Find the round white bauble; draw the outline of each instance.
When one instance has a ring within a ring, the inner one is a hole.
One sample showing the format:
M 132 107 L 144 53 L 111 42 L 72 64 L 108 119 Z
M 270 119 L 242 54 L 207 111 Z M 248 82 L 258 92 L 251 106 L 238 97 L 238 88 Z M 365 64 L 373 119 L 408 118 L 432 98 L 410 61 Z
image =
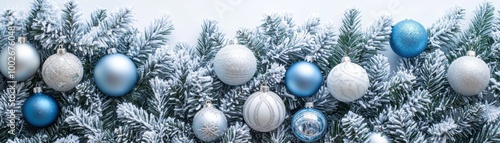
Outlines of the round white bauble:
M 331 94 L 338 100 L 344 102 L 351 102 L 362 97 L 368 89 L 369 85 L 369 79 L 366 70 L 357 64 L 351 62 L 349 57 L 344 57 L 341 63 L 335 66 L 330 72 L 327 78 L 327 86 Z
M 243 112 L 243 116 L 246 123 L 249 127 L 257 131 L 262 132 L 269 132 L 277 128 L 281 125 L 285 118 L 286 113 L 286 109 L 283 100 L 276 94 L 270 91 L 268 86 L 262 86 L 259 92 L 251 94 L 244 104 Z
M 21 81 L 27 80 L 33 76 L 37 71 L 40 65 L 40 57 L 37 50 L 32 45 L 25 43 L 26 39 L 23 37 L 18 37 L 19 43 L 12 47 L 8 46 L 3 48 L 0 54 L 0 72 L 6 77 L 10 80 Z
M 390 141 L 387 136 L 383 135 L 380 133 L 378 133 L 374 132 L 373 134 L 372 132 L 368 139 L 368 142 L 371 143 L 390 143 Z
M 466 56 L 461 57 L 453 61 L 450 65 L 448 69 L 447 78 L 450 85 L 454 91 L 460 94 L 468 96 L 474 95 L 478 94 L 486 88 L 489 82 L 490 78 L 490 70 L 487 64 L 482 60 L 476 57 L 475 56 L 475 52 L 469 51 Z
M 229 85 L 240 85 L 245 83 L 249 81 L 254 75 L 256 71 L 257 67 L 257 62 L 253 52 L 244 46 L 240 45 L 232 44 L 234 45 L 229 45 L 221 49 L 216 55 L 214 59 L 214 70 L 218 78 L 223 82 Z
M 81 62 L 75 55 L 66 52 L 65 48 L 61 48 L 57 50 L 57 54 L 52 55 L 46 59 L 42 67 L 42 76 L 45 83 L 50 87 L 57 91 L 67 91 L 75 87 L 82 80 L 83 74 L 83 67 Z

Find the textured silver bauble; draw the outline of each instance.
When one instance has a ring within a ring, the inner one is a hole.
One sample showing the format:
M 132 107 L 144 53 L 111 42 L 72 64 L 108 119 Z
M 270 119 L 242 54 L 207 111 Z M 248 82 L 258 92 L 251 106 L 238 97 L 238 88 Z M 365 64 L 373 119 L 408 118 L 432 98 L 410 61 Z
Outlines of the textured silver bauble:
M 82 80 L 83 74 L 83 67 L 81 61 L 74 55 L 70 53 L 67 53 L 65 49 L 60 48 L 56 54 L 52 55 L 46 59 L 42 67 L 42 76 L 45 83 L 50 87 L 57 91 L 67 91 L 75 87 Z
M 371 133 L 368 139 L 368 143 L 389 143 L 390 141 L 387 136 L 384 135 L 380 133 L 374 132 L 375 133 Z
M 33 76 L 37 71 L 40 65 L 40 57 L 37 50 L 33 46 L 29 44 L 25 43 L 25 38 L 21 37 L 19 39 L 19 43 L 15 45 L 11 48 L 8 48 L 9 46 L 3 48 L 0 54 L 0 72 L 6 77 L 10 80 L 21 81 L 27 80 Z M 9 68 L 13 69 L 15 66 L 15 73 L 11 75 L 9 72 Z M 14 57 L 8 53 L 13 51 L 15 51 Z M 8 62 L 13 61 L 10 63 Z
M 281 125 L 285 118 L 286 113 L 286 109 L 283 100 L 276 94 L 270 91 L 268 86 L 262 86 L 260 91 L 252 94 L 249 98 L 245 101 L 243 111 L 243 116 L 246 123 L 249 127 L 257 131 L 262 132 L 268 132 L 273 130 L 277 128 Z
M 245 83 L 249 81 L 254 75 L 256 71 L 257 65 L 256 59 L 252 51 L 242 45 L 232 44 L 234 45 L 229 45 L 221 49 L 216 55 L 214 59 L 214 70 L 218 78 L 223 82 L 229 85 L 240 85 Z
M 368 89 L 369 85 L 369 80 L 368 75 L 365 69 L 358 65 L 354 63 L 352 63 L 348 57 L 344 57 L 343 62 L 335 66 L 330 72 L 327 78 L 327 86 L 330 92 L 334 97 L 340 101 L 345 102 L 351 102 L 362 97 Z
M 210 102 L 207 102 L 207 103 L 204 108 L 197 112 L 194 117 L 192 127 L 194 133 L 197 138 L 203 141 L 208 142 L 214 141 L 223 136 L 225 133 L 228 127 L 227 120 L 225 116 L 222 112 L 215 108 L 214 108 Z
M 450 85 L 454 91 L 460 94 L 469 96 L 478 94 L 486 88 L 489 82 L 490 78 L 490 69 L 486 63 L 482 60 L 475 57 L 475 53 L 469 50 L 468 56 L 464 56 L 457 59 L 453 61 L 450 65 L 448 69 L 447 78 Z

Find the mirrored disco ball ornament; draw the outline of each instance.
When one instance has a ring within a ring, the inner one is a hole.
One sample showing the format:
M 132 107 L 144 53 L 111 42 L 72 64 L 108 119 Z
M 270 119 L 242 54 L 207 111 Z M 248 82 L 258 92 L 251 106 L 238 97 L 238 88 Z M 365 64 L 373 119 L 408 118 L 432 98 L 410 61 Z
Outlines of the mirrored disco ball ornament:
M 193 121 L 192 126 L 193 131 L 196 137 L 201 140 L 206 142 L 210 142 L 215 141 L 224 135 L 228 127 L 226 116 L 219 110 L 213 107 L 212 103 L 208 100 L 204 108 L 197 112 L 194 117 Z
M 304 142 L 313 142 L 318 140 L 322 138 L 326 132 L 328 127 L 326 118 L 324 114 L 320 111 L 312 107 L 314 106 L 312 102 L 307 102 L 305 107 L 294 114 L 291 122 L 291 126 L 293 134 L 300 140 Z
M 96 84 L 100 91 L 107 95 L 112 96 L 122 96 L 130 92 L 134 87 L 137 82 L 138 75 L 137 73 L 137 69 L 134 63 L 125 55 L 116 53 L 116 49 L 112 48 L 108 50 L 108 55 L 104 56 L 103 58 L 99 60 L 94 69 L 94 80 Z
M 323 81 L 321 72 L 319 68 L 314 64 L 310 62 L 307 62 L 312 61 L 311 57 L 307 57 L 308 61 L 301 61 L 295 63 L 290 66 L 287 70 L 285 74 L 285 85 L 288 91 L 294 95 L 298 97 L 309 97 L 313 95 L 319 90 L 322 85 L 322 81 Z
M 45 61 L 42 67 L 42 76 L 44 81 L 48 86 L 57 91 L 67 91 L 74 88 L 82 80 L 83 74 L 83 67 L 81 61 L 74 55 L 70 53 L 67 53 L 65 49 L 61 46 L 58 50 L 56 54 L 52 55 L 47 59 Z
M 6 77 L 10 80 L 21 81 L 27 80 L 33 76 L 37 71 L 40 65 L 40 57 L 37 50 L 31 45 L 26 43 L 26 37 L 18 37 L 18 43 L 11 48 L 7 46 L 3 48 L 0 54 L 0 72 Z
M 477 95 L 487 87 L 490 79 L 490 69 L 486 63 L 482 60 L 476 57 L 475 51 L 468 51 L 467 56 L 463 56 L 453 61 L 448 68 L 447 77 L 449 83 L 453 90 L 458 93 L 464 95 L 468 96 Z
M 220 80 L 224 83 L 230 85 L 240 85 L 245 83 L 249 81 L 253 77 L 256 72 L 257 68 L 257 61 L 255 56 L 251 50 L 246 47 L 242 45 L 233 44 L 225 47 L 219 50 L 216 55 L 214 59 L 214 69 L 215 73 Z
M 42 93 L 42 91 L 40 87 L 36 87 L 35 89 L 34 87 L 34 94 L 27 98 L 23 104 L 22 107 L 22 112 L 24 120 L 30 125 L 39 128 L 43 128 L 49 126 L 55 122 L 59 114 L 59 107 L 57 101 L 49 95 Z
M 330 72 L 327 78 L 327 86 L 331 94 L 338 100 L 344 102 L 351 102 L 360 98 L 365 94 L 368 89 L 369 85 L 369 79 L 366 70 L 359 65 L 351 62 L 350 57 L 343 57 L 341 63 L 335 66 Z
M 257 131 L 262 132 L 269 132 L 277 128 L 281 125 L 285 118 L 286 113 L 286 109 L 283 100 L 276 94 L 270 91 L 268 86 L 261 86 L 260 91 L 254 93 L 248 97 L 244 104 L 243 111 L 243 116 L 246 123 L 249 127 Z

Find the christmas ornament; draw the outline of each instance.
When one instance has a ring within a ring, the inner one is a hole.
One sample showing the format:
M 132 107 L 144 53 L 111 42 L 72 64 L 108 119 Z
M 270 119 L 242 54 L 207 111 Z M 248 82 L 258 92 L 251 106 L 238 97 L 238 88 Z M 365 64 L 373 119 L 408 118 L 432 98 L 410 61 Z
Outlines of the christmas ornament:
M 244 104 L 243 112 L 243 116 L 245 121 L 249 127 L 257 131 L 262 132 L 267 132 L 271 131 L 275 129 L 281 125 L 285 118 L 286 110 L 283 100 L 276 94 L 270 91 L 268 86 L 261 86 L 260 91 L 252 94 L 248 98 Z
M 322 84 L 322 75 L 320 69 L 314 64 L 310 62 L 312 58 L 308 58 L 307 57 L 308 61 L 300 61 L 293 64 L 288 68 L 285 74 L 285 84 L 287 89 L 294 95 L 300 97 L 309 97 L 316 93 L 320 88 Z
M 340 101 L 345 102 L 351 102 L 362 97 L 368 89 L 369 85 L 369 79 L 366 70 L 357 64 L 351 62 L 349 57 L 343 57 L 341 63 L 335 66 L 330 72 L 327 78 L 327 86 L 330 92 L 334 97 Z
M 242 45 L 232 44 L 220 49 L 216 55 L 214 59 L 214 70 L 218 78 L 223 82 L 229 85 L 240 85 L 245 83 L 249 81 L 253 77 L 255 73 L 257 68 L 257 64 L 256 59 L 254 55 L 251 50 Z
M 204 108 L 197 112 L 194 117 L 192 126 L 193 130 L 194 133 L 197 138 L 203 141 L 208 142 L 214 141 L 224 135 L 228 127 L 227 121 L 225 116 L 222 112 L 215 108 L 213 106 L 210 101 L 207 101 Z
M 453 61 L 450 65 L 448 69 L 447 78 L 450 85 L 454 91 L 460 94 L 469 96 L 478 94 L 486 88 L 489 82 L 490 76 L 490 69 L 486 63 L 482 60 L 476 57 L 474 51 L 468 51 L 466 56 L 461 57 Z
M 67 91 L 75 87 L 82 80 L 83 74 L 83 67 L 81 61 L 74 55 L 70 53 L 67 53 L 65 49 L 61 46 L 58 50 L 56 54 L 50 56 L 44 63 L 42 67 L 42 76 L 45 83 L 50 87 L 57 91 Z
M 8 46 L 4 47 L 0 55 L 0 72 L 6 77 L 11 80 L 19 81 L 23 81 L 28 79 L 32 77 L 37 71 L 40 65 L 40 57 L 37 50 L 33 46 L 29 44 L 25 43 L 26 41 L 25 37 L 18 37 L 18 43 L 12 47 Z
M 24 120 L 29 124 L 35 127 L 41 128 L 46 127 L 50 125 L 55 122 L 56 119 L 59 114 L 59 108 L 58 104 L 55 99 L 54 99 L 50 96 L 46 94 L 42 93 L 41 87 L 37 87 L 35 88 L 34 89 L 34 94 L 27 98 L 22 106 L 22 112 Z
M 108 55 L 104 56 L 103 58 L 99 60 L 95 67 L 94 72 L 94 80 L 98 88 L 104 93 L 110 96 L 122 96 L 126 94 L 132 90 L 135 85 L 137 81 L 137 69 L 133 62 L 125 55 L 116 53 L 116 48 L 112 48 L 108 50 Z
M 313 142 L 318 140 L 323 137 L 323 136 L 326 132 L 328 125 L 327 127 L 327 122 L 326 118 L 322 112 L 318 110 L 313 108 L 313 106 L 314 106 L 312 102 L 307 102 L 305 108 L 300 110 L 296 112 L 292 119 L 291 124 L 292 131 L 295 136 L 300 140 L 304 142 Z
M 428 37 L 426 29 L 419 23 L 415 21 L 411 20 L 405 20 L 398 23 L 392 27 L 392 31 L 391 36 L 389 41 L 391 47 L 394 52 L 400 56 L 407 58 L 415 57 L 424 51 L 427 45 Z
M 390 141 L 387 136 L 383 135 L 380 133 L 371 133 L 371 134 L 368 139 L 368 143 L 389 143 Z

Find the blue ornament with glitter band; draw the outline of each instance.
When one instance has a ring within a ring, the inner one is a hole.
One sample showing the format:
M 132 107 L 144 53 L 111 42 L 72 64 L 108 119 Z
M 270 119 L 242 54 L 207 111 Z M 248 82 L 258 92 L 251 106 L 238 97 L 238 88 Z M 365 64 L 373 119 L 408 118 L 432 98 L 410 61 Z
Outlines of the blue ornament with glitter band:
M 39 128 L 43 128 L 49 126 L 55 122 L 59 114 L 60 109 L 59 108 L 58 104 L 55 99 L 48 95 L 41 92 L 41 88 L 37 86 L 34 90 L 34 95 L 32 95 L 26 99 L 22 106 L 22 112 L 24 120 L 30 125 Z
M 94 69 L 94 80 L 96 85 L 100 90 L 102 92 L 107 95 L 112 96 L 122 96 L 130 92 L 133 88 L 137 82 L 138 75 L 137 74 L 137 69 L 133 62 L 125 55 L 116 53 L 116 49 L 112 48 L 108 50 L 108 55 L 104 56 L 103 58 L 99 60 Z
M 426 29 L 419 23 L 413 20 L 403 20 L 392 27 L 392 31 L 390 41 L 389 39 L 390 45 L 393 51 L 400 56 L 407 58 L 411 58 L 417 56 L 424 51 L 427 45 L 428 41 L 428 35 Z
M 314 142 L 322 138 L 326 132 L 328 127 L 326 118 L 324 114 L 320 111 L 312 107 L 314 106 L 312 102 L 307 102 L 305 108 L 300 110 L 294 114 L 292 119 L 291 121 L 291 125 L 292 131 L 296 138 L 304 142 Z
M 299 61 L 291 65 L 287 70 L 285 74 L 285 85 L 289 92 L 298 97 L 309 97 L 316 93 L 320 88 L 322 84 L 322 75 L 320 69 L 314 64 L 310 62 L 303 61 Z

